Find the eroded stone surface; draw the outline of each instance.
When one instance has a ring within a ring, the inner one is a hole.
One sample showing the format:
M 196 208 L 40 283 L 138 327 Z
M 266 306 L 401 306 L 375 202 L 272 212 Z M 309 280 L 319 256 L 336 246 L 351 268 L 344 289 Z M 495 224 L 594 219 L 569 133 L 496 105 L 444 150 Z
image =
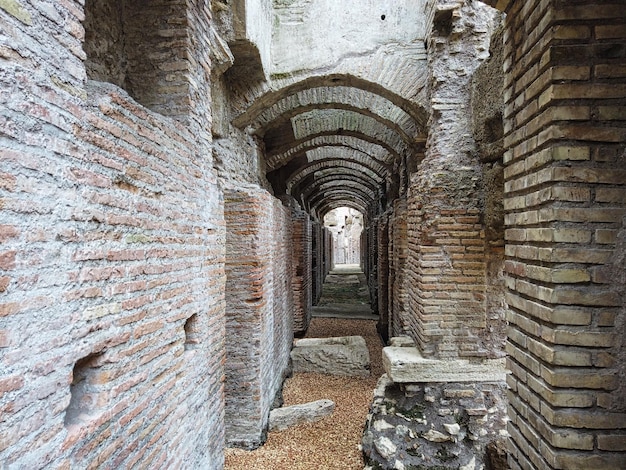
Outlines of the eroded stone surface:
M 369 353 L 364 339 L 359 336 L 349 336 L 347 337 L 321 338 L 309 338 L 297 340 L 291 354 L 294 372 L 314 372 L 334 375 L 357 376 L 368 376 L 370 372 L 370 364 Z

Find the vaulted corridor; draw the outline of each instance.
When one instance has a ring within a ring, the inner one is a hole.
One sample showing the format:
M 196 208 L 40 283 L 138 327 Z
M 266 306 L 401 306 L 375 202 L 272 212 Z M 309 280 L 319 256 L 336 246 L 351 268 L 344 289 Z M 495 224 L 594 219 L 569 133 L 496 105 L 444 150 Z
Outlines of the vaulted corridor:
M 510 469 L 626 469 L 626 12 L 624 0 L 343 0 L 0 0 L 0 468 L 224 468 L 227 456 L 265 445 L 270 414 L 289 374 L 295 341 L 347 316 L 385 344 L 367 387 L 381 377 L 363 433 L 363 450 L 375 467 L 450 465 L 473 470 L 487 465 L 489 449 L 505 449 Z M 384 419 L 391 396 L 411 411 L 392 442 Z M 348 307 L 337 287 L 332 303 L 322 295 L 324 282 L 341 281 L 363 299 Z M 345 262 L 358 265 L 359 273 L 346 273 Z

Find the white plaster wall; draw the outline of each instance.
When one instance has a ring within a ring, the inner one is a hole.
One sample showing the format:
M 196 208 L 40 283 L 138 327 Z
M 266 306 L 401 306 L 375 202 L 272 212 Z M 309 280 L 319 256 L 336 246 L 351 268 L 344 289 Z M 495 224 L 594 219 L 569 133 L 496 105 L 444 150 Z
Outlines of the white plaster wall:
M 272 0 L 246 0 L 245 5 L 246 38 L 258 48 L 263 68 L 266 75 L 270 68 L 271 60 L 272 22 L 272 13 L 273 11 Z
M 272 42 L 272 74 L 281 74 L 335 66 L 344 59 L 370 55 L 390 44 L 398 46 L 424 41 L 424 0 L 274 0 L 274 20 Z

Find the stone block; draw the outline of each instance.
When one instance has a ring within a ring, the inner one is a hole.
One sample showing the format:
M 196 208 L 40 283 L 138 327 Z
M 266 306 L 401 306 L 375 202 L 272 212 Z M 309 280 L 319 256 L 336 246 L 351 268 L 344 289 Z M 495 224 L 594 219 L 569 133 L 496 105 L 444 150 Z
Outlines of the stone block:
M 334 375 L 355 376 L 368 376 L 370 372 L 370 364 L 369 353 L 364 339 L 360 336 L 348 336 L 346 337 L 318 338 L 308 338 L 297 340 L 291 352 L 294 372 L 311 372 Z
M 320 420 L 329 415 L 334 411 L 335 405 L 333 401 L 326 399 L 321 399 L 310 403 L 294 405 L 275 409 L 270 412 L 269 421 L 269 431 L 281 431 L 299 424 L 315 422 Z
M 383 351 L 383 364 L 385 371 L 394 383 L 444 382 L 504 381 L 506 376 L 504 360 L 500 359 L 491 359 L 476 363 L 461 359 L 447 360 L 425 359 L 417 348 L 407 347 L 385 347 Z

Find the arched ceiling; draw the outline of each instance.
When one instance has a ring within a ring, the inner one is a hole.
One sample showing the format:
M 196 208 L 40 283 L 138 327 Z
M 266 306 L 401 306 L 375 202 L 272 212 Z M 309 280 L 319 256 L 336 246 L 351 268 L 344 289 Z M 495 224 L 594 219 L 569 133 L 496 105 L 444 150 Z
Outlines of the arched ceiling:
M 268 180 L 277 196 L 284 194 L 294 197 L 316 220 L 322 220 L 325 213 L 337 207 L 345 206 L 357 209 L 367 216 L 376 214 L 398 195 L 401 175 L 406 175 L 405 162 L 422 158 L 425 139 L 425 111 L 408 100 L 384 89 L 379 85 L 347 75 L 335 75 L 305 79 L 260 97 L 232 122 L 263 140 Z

